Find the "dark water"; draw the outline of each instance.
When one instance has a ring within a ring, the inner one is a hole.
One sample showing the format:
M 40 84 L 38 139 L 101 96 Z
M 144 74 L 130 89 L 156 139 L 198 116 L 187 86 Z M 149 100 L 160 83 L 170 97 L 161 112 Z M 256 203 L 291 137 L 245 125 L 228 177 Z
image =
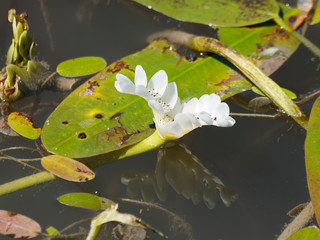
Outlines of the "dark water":
M 157 150 L 106 165 L 95 170 L 97 178 L 86 184 L 75 184 L 58 180 L 0 197 L 0 208 L 21 213 L 38 221 L 44 227 L 52 225 L 60 229 L 78 220 L 96 215 L 91 211 L 62 206 L 55 199 L 62 194 L 77 191 L 96 193 L 120 203 L 120 211 L 135 214 L 166 234 L 171 239 L 274 239 L 285 223 L 291 219 L 285 214 L 295 206 L 303 202 L 309 201 L 304 162 L 304 149 L 305 131 L 289 119 L 284 118 L 270 119 L 235 117 L 237 124 L 229 129 L 212 127 L 197 129 L 180 140 L 200 159 L 203 167 L 197 165 L 199 172 L 204 167 L 221 180 L 225 186 L 237 192 L 239 198 L 228 207 L 223 204 L 218 191 L 214 209 L 209 209 L 202 200 L 196 207 L 190 198 L 196 198 L 197 191 L 190 192 L 187 184 L 195 184 L 188 177 L 188 168 L 174 166 L 174 161 L 167 163 L 162 175 L 157 164 Z M 30 33 L 39 45 L 39 58 L 48 62 L 54 68 L 60 62 L 66 59 L 87 55 L 102 56 L 110 63 L 122 57 L 140 50 L 146 46 L 148 34 L 167 29 L 178 29 L 199 34 L 214 35 L 214 31 L 205 26 L 179 22 L 163 16 L 130 1 L 100 1 L 58 0 L 44 1 L 48 12 L 44 14 L 39 1 L 1 0 L 0 15 L 0 55 L 3 60 L 12 37 L 11 27 L 7 22 L 7 9 L 16 8 L 17 12 L 28 11 L 29 17 Z M 293 90 L 300 98 L 320 87 L 319 61 L 302 45 L 295 54 L 271 77 L 283 86 Z M 13 105 L 13 109 L 21 108 L 32 115 L 34 109 L 27 106 L 40 102 L 47 106 L 35 120 L 37 125 L 41 126 L 54 107 L 68 94 L 52 90 L 45 90 L 38 97 L 30 96 L 23 98 Z M 179 217 L 180 219 L 152 206 L 124 202 L 119 199 L 128 198 L 127 186 L 121 183 L 121 176 L 128 172 L 136 172 L 144 181 L 132 183 L 130 190 L 143 192 L 132 198 L 137 200 L 150 199 L 155 203 Z M 34 172 L 14 162 L 0 161 L 0 184 Z M 18 137 L 8 137 L 0 134 L 0 148 L 15 146 L 34 146 L 34 142 Z M 168 190 L 167 197 L 160 193 L 162 201 L 155 197 L 148 181 L 156 173 Z M 320 24 L 308 28 L 307 37 L 320 46 Z M 243 112 L 241 108 L 230 102 L 231 112 Z M 47 32 L 44 15 L 50 21 L 51 34 Z M 161 239 L 156 234 L 148 232 L 149 239 Z M 312 102 L 303 106 L 306 111 L 310 110 Z M 174 190 L 185 189 L 184 196 Z M 165 175 L 172 180 L 169 185 L 165 180 Z M 187 179 L 186 185 L 182 186 L 181 179 Z M 20 153 L 20 157 L 31 157 Z M 202 172 L 200 178 L 207 174 Z M 212 207 L 212 200 L 208 205 Z

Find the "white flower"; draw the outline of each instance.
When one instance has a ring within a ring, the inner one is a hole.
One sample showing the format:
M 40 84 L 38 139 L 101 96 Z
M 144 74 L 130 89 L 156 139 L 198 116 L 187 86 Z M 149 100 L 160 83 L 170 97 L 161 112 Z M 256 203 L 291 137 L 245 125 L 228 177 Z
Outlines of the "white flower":
M 146 74 L 142 67 L 138 65 L 135 71 L 135 76 L 134 80 L 135 84 L 125 76 L 121 74 L 116 75 L 117 80 L 115 83 L 115 87 L 119 92 L 137 95 L 142 97 L 148 101 L 148 105 L 152 108 L 154 115 L 154 121 L 157 129 L 161 137 L 165 139 L 177 139 L 196 128 L 205 125 L 213 125 L 223 127 L 230 127 L 235 124 L 235 120 L 229 116 L 230 111 L 229 107 L 226 103 L 222 103 L 220 97 L 214 93 L 210 95 L 203 95 L 200 99 L 194 98 L 187 102 L 182 104 L 178 96 L 177 87 L 175 82 L 168 83 L 168 78 L 166 73 L 162 69 L 153 75 L 148 84 Z
M 168 83 L 168 78 L 166 72 L 163 70 L 158 71 L 153 75 L 148 84 L 147 83 L 147 77 L 145 72 L 141 65 L 136 65 L 135 72 L 134 83 L 128 78 L 122 74 L 117 74 L 116 77 L 117 81 L 115 83 L 115 87 L 118 91 L 122 93 L 126 93 L 140 96 L 147 100 L 147 101 L 153 99 L 157 100 L 161 104 L 166 104 L 172 106 L 174 106 L 176 102 L 178 97 L 176 83 Z

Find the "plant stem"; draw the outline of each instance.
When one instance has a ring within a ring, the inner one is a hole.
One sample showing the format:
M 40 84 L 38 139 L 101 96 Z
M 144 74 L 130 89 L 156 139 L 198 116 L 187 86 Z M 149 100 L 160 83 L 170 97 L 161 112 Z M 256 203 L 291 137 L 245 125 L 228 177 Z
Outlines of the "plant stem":
M 293 234 L 305 226 L 313 219 L 314 215 L 314 210 L 311 200 L 308 204 L 293 221 L 289 224 L 287 226 L 281 234 L 277 239 L 278 240 L 286 240 Z
M 305 46 L 318 57 L 320 58 L 320 48 L 318 47 L 313 43 L 305 37 L 292 29 L 292 28 L 285 23 L 279 15 L 275 15 L 273 19 L 276 23 L 288 32 L 293 36 L 299 40 Z
M 119 150 L 102 155 L 100 157 L 97 161 L 95 158 L 93 162 L 91 157 L 83 161 L 88 167 L 92 169 L 113 161 L 123 159 L 123 158 L 132 156 L 151 150 L 155 149 L 163 145 L 168 142 L 168 140 L 162 139 L 156 130 L 152 135 L 140 142 L 132 146 L 127 147 Z M 0 185 L 0 196 L 6 194 L 13 192 L 36 185 L 42 183 L 50 181 L 58 178 L 51 173 L 47 171 L 44 171 L 28 176 Z
M 220 55 L 224 57 L 232 63 L 253 83 L 267 96 L 274 102 L 276 106 L 283 110 L 284 112 L 290 116 L 301 126 L 305 129 L 307 129 L 307 117 L 300 109 L 283 91 L 274 81 L 267 76 L 256 66 L 242 55 L 233 49 L 232 49 L 215 39 L 206 37 L 199 37 L 195 36 L 190 39 L 191 41 L 187 44 L 193 49 L 203 52 L 212 52 Z

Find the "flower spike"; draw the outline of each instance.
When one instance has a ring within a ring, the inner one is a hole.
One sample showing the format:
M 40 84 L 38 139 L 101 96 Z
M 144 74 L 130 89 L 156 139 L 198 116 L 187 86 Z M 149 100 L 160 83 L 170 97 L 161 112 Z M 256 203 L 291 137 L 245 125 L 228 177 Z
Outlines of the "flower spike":
M 229 107 L 226 103 L 222 102 L 219 96 L 213 93 L 209 95 L 205 94 L 200 99 L 194 98 L 187 102 L 182 104 L 178 96 L 177 87 L 175 82 L 168 83 L 168 78 L 165 71 L 161 70 L 154 74 L 148 84 L 146 73 L 140 65 L 136 65 L 134 83 L 128 78 L 120 73 L 116 75 L 117 80 L 115 83 L 115 87 L 119 92 L 137 95 L 142 97 L 149 102 L 148 103 L 154 114 L 154 120 L 158 133 L 162 138 L 170 140 L 179 138 L 196 128 L 206 125 L 213 125 L 221 127 L 230 127 L 235 124 L 235 120 L 229 116 L 230 111 Z

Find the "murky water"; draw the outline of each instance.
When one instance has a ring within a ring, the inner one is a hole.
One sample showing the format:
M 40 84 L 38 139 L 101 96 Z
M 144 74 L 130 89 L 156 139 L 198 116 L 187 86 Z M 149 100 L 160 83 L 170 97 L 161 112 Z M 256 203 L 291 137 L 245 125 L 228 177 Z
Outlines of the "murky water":
M 91 211 L 62 206 L 55 199 L 62 194 L 77 191 L 96 193 L 120 203 L 120 211 L 133 213 L 165 233 L 171 239 L 273 239 L 275 235 L 279 234 L 284 223 L 291 219 L 285 214 L 295 206 L 303 202 L 309 201 L 304 163 L 304 146 L 305 131 L 287 118 L 268 119 L 235 117 L 237 124 L 231 128 L 222 128 L 210 127 L 195 130 L 181 140 L 196 157 L 192 157 L 181 148 L 175 146 L 174 154 L 181 152 L 177 155 L 170 155 L 171 148 L 146 153 L 108 164 L 95 170 L 97 176 L 95 180 L 84 184 L 75 184 L 58 180 L 0 197 L 0 208 L 21 213 L 35 219 L 44 227 L 52 225 L 60 229 L 78 220 L 96 215 Z M 179 22 L 163 16 L 130 1 L 69 0 L 41 1 L 46 4 L 42 6 L 40 1 L 1 0 L 0 17 L 0 55 L 4 62 L 6 52 L 11 40 L 11 27 L 7 21 L 7 9 L 16 8 L 17 12 L 28 11 L 29 17 L 30 33 L 39 45 L 39 58 L 48 62 L 54 68 L 60 62 L 66 59 L 87 55 L 102 56 L 110 63 L 122 57 L 140 50 L 147 45 L 146 39 L 149 34 L 166 29 L 179 29 L 198 34 L 214 35 L 214 31 L 205 26 Z M 320 87 L 319 60 L 314 58 L 303 46 L 271 77 L 284 87 L 291 89 L 300 97 Z M 33 116 L 36 109 L 41 107 L 41 114 L 34 115 L 37 126 L 41 126 L 56 106 L 67 94 L 52 90 L 46 90 L 35 96 L 28 96 L 11 105 L 14 110 L 22 109 Z M 34 172 L 16 163 L 8 161 L 0 161 L 0 184 Z M 34 146 L 34 142 L 18 137 L 8 137 L 0 134 L 0 148 L 15 146 Z M 306 36 L 319 45 L 320 41 L 320 24 L 309 28 Z M 138 200 L 151 200 L 155 205 L 140 204 L 121 201 L 122 197 Z M 241 108 L 231 103 L 230 107 L 232 112 L 244 112 Z M 151 232 L 146 232 L 150 239 L 162 239 Z M 239 199 L 226 206 L 237 193 Z M 308 103 L 303 106 L 308 111 L 313 103 Z M 196 171 L 196 178 L 190 171 L 190 166 Z M 50 34 L 47 26 L 46 21 L 50 22 Z M 209 191 L 217 187 L 219 191 Z

